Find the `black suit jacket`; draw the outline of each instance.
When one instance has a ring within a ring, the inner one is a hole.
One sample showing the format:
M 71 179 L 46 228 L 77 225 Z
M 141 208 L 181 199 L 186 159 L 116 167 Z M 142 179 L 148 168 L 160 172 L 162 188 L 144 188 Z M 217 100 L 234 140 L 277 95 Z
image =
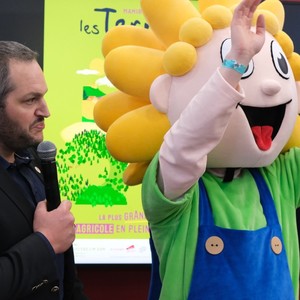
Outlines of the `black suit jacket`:
M 35 207 L 24 197 L 19 187 L 10 177 L 7 171 L 0 166 L 0 300 L 24 299 L 29 300 L 41 299 L 45 300 L 50 299 L 59 299 L 58 278 L 58 274 L 53 256 L 46 243 L 40 236 L 33 232 L 33 219 Z M 64 299 L 73 300 L 78 299 L 82 300 L 87 298 L 82 291 L 82 286 L 77 277 L 74 263 L 73 250 L 72 248 L 65 253 L 65 266 Z M 41 177 L 35 169 L 35 165 L 31 164 L 32 169 Z

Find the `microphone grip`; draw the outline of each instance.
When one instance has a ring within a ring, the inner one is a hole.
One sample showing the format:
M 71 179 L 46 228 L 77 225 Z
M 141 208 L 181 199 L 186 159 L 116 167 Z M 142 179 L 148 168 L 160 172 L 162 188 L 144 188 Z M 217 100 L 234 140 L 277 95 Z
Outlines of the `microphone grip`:
M 61 203 L 59 186 L 58 184 L 58 180 L 56 164 L 55 160 L 49 161 L 43 161 L 42 159 L 41 164 L 42 172 L 44 179 L 45 190 L 47 202 L 47 210 L 50 211 L 58 207 Z

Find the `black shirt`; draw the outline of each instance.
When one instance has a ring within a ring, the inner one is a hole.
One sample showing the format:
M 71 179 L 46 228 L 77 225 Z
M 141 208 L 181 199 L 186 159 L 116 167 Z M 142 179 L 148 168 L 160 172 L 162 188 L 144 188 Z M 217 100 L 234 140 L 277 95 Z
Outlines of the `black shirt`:
M 33 171 L 30 166 L 30 163 L 32 160 L 28 154 L 25 151 L 24 153 L 15 155 L 15 162 L 11 163 L 7 162 L 4 158 L 0 156 L 0 164 L 3 168 L 7 170 L 11 177 L 21 188 L 25 196 L 29 203 L 35 206 L 40 201 L 45 200 L 46 197 L 45 192 L 44 185 L 40 178 Z M 38 173 L 42 173 L 41 172 L 38 167 L 34 167 Z

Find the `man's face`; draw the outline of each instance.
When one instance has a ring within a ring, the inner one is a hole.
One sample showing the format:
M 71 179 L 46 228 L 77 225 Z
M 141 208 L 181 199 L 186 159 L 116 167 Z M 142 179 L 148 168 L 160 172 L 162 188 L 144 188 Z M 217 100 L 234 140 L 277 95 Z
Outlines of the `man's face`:
M 48 118 L 50 114 L 45 101 L 44 96 L 47 91 L 47 87 L 42 70 L 36 61 L 27 62 L 23 62 L 12 60 L 9 64 L 10 81 L 14 87 L 13 91 L 8 94 L 5 103 L 5 107 L 0 110 L 0 154 L 4 155 L 39 143 L 43 140 L 44 118 Z

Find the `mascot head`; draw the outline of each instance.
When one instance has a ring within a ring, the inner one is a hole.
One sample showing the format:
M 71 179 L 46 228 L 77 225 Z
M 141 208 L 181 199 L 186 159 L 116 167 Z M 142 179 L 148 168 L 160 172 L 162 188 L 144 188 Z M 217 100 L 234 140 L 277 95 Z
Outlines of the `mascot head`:
M 99 127 L 108 133 L 106 139 L 108 149 L 114 157 L 129 164 L 124 174 L 124 182 L 131 185 L 140 183 L 147 166 L 159 148 L 166 132 L 178 118 L 187 105 L 221 63 L 231 47 L 230 34 L 230 26 L 233 10 L 239 1 L 231 0 L 199 1 L 198 10 L 189 0 L 141 0 L 141 6 L 151 29 L 138 28 L 131 26 L 116 27 L 109 31 L 103 41 L 103 53 L 105 57 L 105 71 L 107 76 L 119 91 L 100 99 L 94 109 L 94 118 Z M 208 156 L 208 167 L 213 168 L 244 167 L 256 167 L 268 165 L 277 157 L 287 143 L 293 131 L 298 113 L 298 101 L 300 97 L 300 55 L 294 52 L 293 41 L 282 30 L 284 22 L 284 10 L 280 0 L 266 0 L 260 4 L 253 19 L 254 25 L 258 15 L 263 14 L 266 21 L 266 39 L 263 48 L 251 61 L 240 83 L 240 89 L 244 92 L 245 98 L 236 108 L 220 143 Z M 213 102 L 210 107 L 204 114 L 215 107 Z M 295 145 L 289 141 L 289 147 Z

